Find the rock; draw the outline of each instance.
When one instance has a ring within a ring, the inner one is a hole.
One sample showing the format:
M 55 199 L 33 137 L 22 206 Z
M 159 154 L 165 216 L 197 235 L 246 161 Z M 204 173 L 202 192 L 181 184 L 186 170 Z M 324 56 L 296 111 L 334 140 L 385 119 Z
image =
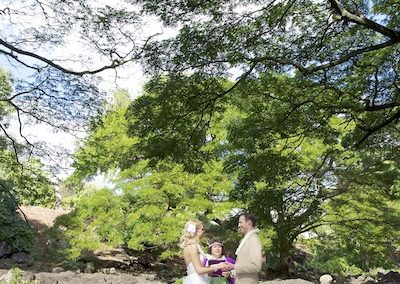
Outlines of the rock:
M 35 279 L 38 283 L 43 284 L 55 284 L 68 283 L 72 283 L 73 280 L 76 279 L 76 275 L 74 272 L 70 271 L 64 271 L 66 272 L 57 273 L 41 272 L 37 274 Z M 80 283 L 84 283 L 86 282 L 82 282 Z
M 65 271 L 63 267 L 54 267 L 53 269 L 52 267 L 52 272 L 55 273 L 59 273 Z
M 376 269 L 377 273 L 377 276 L 380 277 L 381 275 L 385 275 L 387 272 L 384 268 L 380 267 Z
M 17 263 L 18 264 L 26 264 L 30 263 L 31 259 L 29 255 L 30 254 L 28 254 L 24 252 L 19 252 L 12 254 L 11 259 Z
M 362 282 L 363 281 L 364 281 L 365 278 L 364 277 L 361 279 L 359 276 L 357 279 L 353 277 L 350 278 L 348 283 L 351 284 L 361 284 Z
M 156 277 L 154 274 L 151 274 L 147 275 L 146 279 L 152 281 L 153 281 L 157 278 Z
M 319 279 L 320 283 L 323 284 L 331 284 L 333 282 L 333 278 L 332 276 L 328 274 L 326 274 L 322 275 Z
M 1 282 L 7 284 L 11 283 L 12 277 L 13 279 L 13 274 L 12 270 L 10 270 L 0 278 L 0 281 L 3 281 Z
M 6 273 L 7 275 L 8 270 L 4 269 L 0 269 L 0 280 L 2 276 L 3 277 Z
M 147 258 L 143 257 L 139 257 L 138 259 L 138 263 L 142 265 L 145 268 L 149 268 L 151 267 L 151 263 Z
M 110 267 L 109 273 L 112 274 L 116 274 L 116 270 L 113 266 L 111 269 Z
M 336 276 L 334 280 L 334 283 L 337 284 L 343 284 L 347 283 L 346 280 L 347 279 L 343 276 Z
M 367 277 L 367 275 L 359 275 L 361 276 L 357 277 L 357 281 L 363 282 Z
M 386 284 L 400 283 L 400 274 L 399 272 L 395 272 L 391 271 L 386 274 L 379 277 L 378 279 L 378 283 L 388 283 Z
M 35 274 L 33 272 L 27 271 L 23 271 L 22 275 L 21 276 L 21 281 L 22 283 L 29 282 L 33 281 L 35 278 Z
M 86 267 L 84 271 L 86 273 L 93 273 L 95 271 L 94 262 L 87 262 L 86 265 Z
M 0 242 L 0 258 L 4 256 L 9 255 L 11 252 L 11 246 L 8 244 L 4 242 Z
M 362 283 L 363 284 L 372 284 L 376 283 L 375 279 L 370 276 L 366 277 Z
M 315 284 L 312 282 L 301 279 L 287 279 L 285 280 L 276 280 L 260 282 L 259 284 Z
M 67 241 L 61 240 L 57 240 L 53 245 L 55 249 L 67 249 L 71 247 L 71 246 Z

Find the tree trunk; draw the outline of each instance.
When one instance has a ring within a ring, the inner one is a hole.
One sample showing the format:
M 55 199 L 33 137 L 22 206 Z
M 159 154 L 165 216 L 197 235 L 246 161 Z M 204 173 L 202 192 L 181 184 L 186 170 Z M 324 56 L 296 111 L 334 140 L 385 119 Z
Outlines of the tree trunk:
M 278 241 L 278 245 L 279 261 L 276 269 L 279 274 L 282 275 L 287 276 L 289 273 L 289 269 L 288 260 L 290 249 L 292 245 L 292 243 L 290 240 L 289 234 L 285 233 L 283 233 L 278 235 L 279 239 Z

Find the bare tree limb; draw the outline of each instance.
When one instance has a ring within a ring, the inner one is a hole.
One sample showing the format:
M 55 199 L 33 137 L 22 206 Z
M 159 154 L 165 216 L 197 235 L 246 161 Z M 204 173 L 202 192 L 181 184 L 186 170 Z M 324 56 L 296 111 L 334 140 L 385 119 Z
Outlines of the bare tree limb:
M 371 29 L 379 33 L 388 37 L 395 42 L 400 42 L 400 32 L 390 29 L 371 20 L 370 20 L 361 14 L 355 14 L 351 13 L 347 10 L 336 0 L 329 0 L 330 3 L 335 12 L 339 14 L 343 18 L 347 19 L 347 20 L 356 24 L 361 25 L 369 29 Z

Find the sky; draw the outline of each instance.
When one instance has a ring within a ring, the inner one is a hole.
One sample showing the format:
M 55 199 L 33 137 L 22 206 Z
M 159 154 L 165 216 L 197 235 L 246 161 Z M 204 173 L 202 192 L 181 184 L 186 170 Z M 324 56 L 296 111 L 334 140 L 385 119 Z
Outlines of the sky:
M 35 52 L 45 57 L 59 60 L 64 67 L 79 71 L 87 68 L 89 63 L 94 64 L 88 69 L 95 69 L 103 65 L 100 58 L 90 51 L 85 44 L 79 37 L 77 32 L 72 31 L 63 45 L 56 48 L 50 48 L 47 46 L 40 46 L 36 50 L 32 48 Z M 39 3 L 32 0 L 2 0 L 2 7 L 10 7 L 19 13 L 7 15 L 0 14 L 0 38 L 12 40 L 26 28 L 40 27 L 46 19 L 45 18 L 37 17 L 35 13 L 41 13 L 41 7 L 36 7 L 37 11 L 31 10 L 27 3 Z M 143 86 L 147 80 L 138 64 L 129 64 L 128 68 L 118 68 L 118 78 L 114 70 L 107 70 L 98 74 L 102 77 L 102 82 L 99 87 L 107 92 L 110 96 L 115 91 L 119 89 L 127 89 L 132 99 L 133 99 L 141 94 Z M 65 148 L 69 153 L 73 153 L 81 141 L 85 138 L 85 134 L 79 134 L 78 138 L 66 133 L 58 131 L 56 132 L 51 127 L 41 124 L 32 125 L 24 122 L 22 133 L 32 142 L 45 142 L 55 149 Z M 135 31 L 142 39 L 152 35 L 159 34 L 158 39 L 170 37 L 176 33 L 176 29 L 162 27 L 161 23 L 154 18 L 146 17 L 144 19 L 145 25 Z M 18 66 L 12 65 L 0 52 L 0 66 L 8 71 L 16 78 L 27 78 L 29 74 L 23 69 Z M 19 124 L 15 118 L 10 124 L 9 131 L 17 140 L 22 141 L 22 137 L 19 134 Z M 121 0 L 113 0 L 112 2 L 105 0 L 93 0 L 92 4 L 99 6 L 104 4 L 120 6 L 127 5 L 125 1 Z M 68 170 L 59 173 L 57 178 L 64 178 L 70 174 L 71 170 L 69 166 L 71 159 L 65 159 L 59 162 Z M 80 55 L 84 56 L 89 59 L 88 61 L 72 60 Z M 234 76 L 242 72 L 238 71 L 233 71 Z M 51 161 L 43 159 L 43 162 L 50 163 Z
M 110 96 L 115 91 L 119 89 L 127 89 L 132 99 L 140 95 L 143 86 L 147 80 L 138 64 L 131 64 L 126 68 L 118 68 L 118 78 L 114 70 L 107 70 L 100 73 L 102 81 L 99 87 L 107 92 Z M 0 39 L 12 39 L 14 34 L 21 32 L 23 28 L 28 28 L 41 25 L 40 17 L 35 17 L 36 21 L 31 23 L 34 12 L 27 9 L 29 1 L 21 0 L 3 0 L 2 7 L 11 7 L 11 15 L 0 14 Z M 41 124 L 37 124 L 23 123 L 22 133 L 32 142 L 45 142 L 51 147 L 55 149 L 65 148 L 70 153 L 74 152 L 85 134 L 78 134 L 78 137 L 60 131 L 56 131 L 47 125 Z M 57 58 L 61 60 L 67 59 L 63 64 L 64 67 L 70 68 L 76 70 L 80 70 L 88 68 L 82 62 L 69 60 L 69 59 L 84 52 L 88 56 L 88 52 L 84 44 L 80 41 L 77 33 L 72 32 L 65 43 L 67 44 L 51 50 L 44 48 L 38 48 L 35 52 L 49 58 Z M 148 35 L 163 32 L 165 37 L 174 32 L 161 28 L 161 24 L 155 18 L 146 18 L 146 24 L 140 32 L 144 37 Z M 14 78 L 27 78 L 29 75 L 26 70 L 9 62 L 6 57 L 0 54 L 0 67 L 9 71 Z M 19 134 L 19 124 L 15 117 L 10 122 L 8 129 L 7 129 L 16 140 L 21 142 L 23 139 Z M 65 159 L 59 162 L 68 170 L 59 172 L 58 177 L 63 179 L 71 173 L 69 166 L 71 159 Z M 95 54 L 91 52 L 90 57 L 92 63 L 102 65 L 100 58 L 96 58 Z M 111 2 L 104 0 L 93 1 L 94 5 L 99 5 Z M 125 1 L 116 0 L 111 4 L 116 5 L 121 5 Z M 46 163 L 51 163 L 51 160 L 41 159 Z M 19 14 L 13 14 L 13 11 L 20 11 Z

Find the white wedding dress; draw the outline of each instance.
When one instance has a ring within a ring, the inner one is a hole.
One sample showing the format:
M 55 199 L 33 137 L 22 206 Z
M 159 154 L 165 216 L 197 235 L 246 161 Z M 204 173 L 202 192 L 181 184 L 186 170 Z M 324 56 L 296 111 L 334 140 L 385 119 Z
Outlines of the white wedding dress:
M 210 280 L 207 274 L 198 274 L 195 270 L 193 263 L 192 262 L 187 265 L 187 275 L 183 280 L 183 284 L 210 284 Z M 203 263 L 205 257 L 203 252 L 200 248 L 199 251 L 200 263 Z

